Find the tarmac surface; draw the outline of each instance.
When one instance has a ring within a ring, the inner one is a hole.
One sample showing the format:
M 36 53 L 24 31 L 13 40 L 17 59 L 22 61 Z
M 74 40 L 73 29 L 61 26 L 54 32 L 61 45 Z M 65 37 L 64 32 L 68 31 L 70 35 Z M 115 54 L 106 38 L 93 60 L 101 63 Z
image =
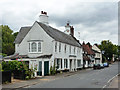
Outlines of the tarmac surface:
M 77 71 L 78 72 L 70 72 L 54 75 L 56 76 L 48 76 L 42 77 L 38 77 L 34 79 L 28 80 L 20 80 L 19 82 L 19 80 L 12 83 L 2 85 L 2 88 L 4 88 L 9 90 L 15 88 L 13 89 L 29 88 L 29 89 L 36 88 L 118 88 L 118 84 L 119 80 L 117 76 L 118 72 L 118 63 L 113 63 L 115 64 L 110 65 L 110 67 L 98 70 L 89 69 Z

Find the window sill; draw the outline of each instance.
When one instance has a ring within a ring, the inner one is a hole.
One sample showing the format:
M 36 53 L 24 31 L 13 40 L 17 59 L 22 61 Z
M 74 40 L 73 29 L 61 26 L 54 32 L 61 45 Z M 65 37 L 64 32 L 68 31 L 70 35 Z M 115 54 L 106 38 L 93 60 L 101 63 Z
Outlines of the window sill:
M 27 53 L 34 54 L 42 54 L 42 52 L 29 52 Z

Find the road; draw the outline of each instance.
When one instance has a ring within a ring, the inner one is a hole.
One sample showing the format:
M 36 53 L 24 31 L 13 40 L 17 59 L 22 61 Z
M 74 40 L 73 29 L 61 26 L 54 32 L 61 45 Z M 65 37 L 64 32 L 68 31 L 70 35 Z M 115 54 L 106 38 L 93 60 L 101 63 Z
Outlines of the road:
M 84 71 L 85 72 L 80 71 L 80 72 L 74 75 L 69 76 L 60 78 L 55 80 L 50 81 L 42 83 L 38 83 L 38 84 L 27 87 L 25 88 L 104 88 L 111 79 L 112 78 L 116 75 L 118 74 L 118 63 L 113 63 L 115 64 L 110 65 L 110 67 L 98 70 L 92 70 L 92 69 Z

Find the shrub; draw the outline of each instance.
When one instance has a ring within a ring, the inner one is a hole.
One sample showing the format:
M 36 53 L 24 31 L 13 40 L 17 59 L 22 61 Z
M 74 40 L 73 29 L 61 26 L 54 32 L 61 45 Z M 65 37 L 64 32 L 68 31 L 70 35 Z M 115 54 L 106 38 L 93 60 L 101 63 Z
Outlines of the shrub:
M 52 75 L 53 70 L 52 69 L 52 65 L 50 68 L 50 75 Z
M 2 66 L 0 62 L 0 71 L 2 71 Z
M 53 71 L 53 75 L 57 74 L 56 73 L 56 69 L 55 64 L 54 62 Z

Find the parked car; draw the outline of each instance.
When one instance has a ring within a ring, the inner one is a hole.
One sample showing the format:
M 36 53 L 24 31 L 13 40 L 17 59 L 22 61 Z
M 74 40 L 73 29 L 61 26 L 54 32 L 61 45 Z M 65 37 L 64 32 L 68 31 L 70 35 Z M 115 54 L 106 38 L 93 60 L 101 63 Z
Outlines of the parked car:
M 104 64 L 103 62 L 104 67 L 109 67 L 109 63 L 105 62 Z
M 100 69 L 100 64 L 94 64 L 93 67 L 93 69 Z
M 101 69 L 105 67 L 104 66 L 101 62 L 100 67 Z

